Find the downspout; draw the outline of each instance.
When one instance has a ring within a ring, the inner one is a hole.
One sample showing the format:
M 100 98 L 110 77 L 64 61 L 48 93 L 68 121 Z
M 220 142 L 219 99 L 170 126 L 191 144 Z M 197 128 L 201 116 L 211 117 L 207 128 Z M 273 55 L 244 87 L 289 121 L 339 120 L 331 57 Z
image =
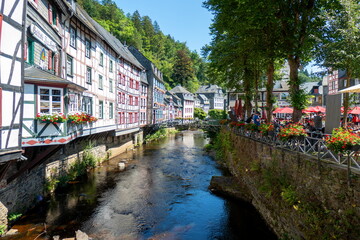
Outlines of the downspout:
M 74 11 L 69 7 L 70 14 L 63 22 L 64 27 L 63 30 L 63 35 L 62 40 L 63 38 L 63 44 L 61 54 L 61 63 L 62 61 L 61 68 L 62 68 L 61 71 L 62 72 L 61 75 L 63 79 L 66 79 L 66 64 L 65 51 L 68 44 L 67 42 L 66 44 L 65 32 L 66 34 L 66 22 L 74 15 Z

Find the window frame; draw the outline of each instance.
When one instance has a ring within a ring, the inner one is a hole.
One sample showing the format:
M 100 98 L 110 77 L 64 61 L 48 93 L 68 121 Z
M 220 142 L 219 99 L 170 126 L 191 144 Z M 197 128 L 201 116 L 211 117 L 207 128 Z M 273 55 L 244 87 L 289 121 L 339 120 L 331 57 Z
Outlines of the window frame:
M 111 78 L 109 78 L 109 92 L 112 93 L 114 92 L 113 85 L 113 79 Z
M 38 86 L 38 92 L 37 96 L 38 100 L 37 107 L 39 113 L 41 113 L 41 102 L 49 102 L 49 112 L 46 114 L 52 114 L 56 112 L 62 113 L 63 111 L 64 103 L 63 96 L 63 92 L 64 92 L 62 88 L 50 87 L 42 86 Z M 52 106 L 53 104 L 53 98 L 51 98 L 55 95 L 52 94 L 53 90 L 59 90 L 60 92 L 60 94 L 55 96 L 59 96 L 60 98 L 60 110 L 58 111 L 54 111 Z M 41 89 L 45 89 L 49 90 L 49 95 L 48 93 L 49 99 L 50 100 L 46 101 L 42 100 L 41 97 L 43 95 L 47 95 L 45 94 L 41 94 Z
M 114 110 L 114 104 L 111 102 L 109 102 L 109 119 L 113 119 L 114 116 L 114 112 L 113 114 Z
M 69 36 L 70 34 L 69 40 L 70 38 L 69 43 L 69 45 L 74 48 L 76 49 L 77 47 L 76 38 L 77 40 L 77 32 L 76 28 L 71 25 L 70 24 L 69 31 Z
M 99 62 L 99 66 L 103 67 L 104 61 L 104 55 L 101 51 L 100 53 Z
M 87 66 L 86 71 L 86 83 L 90 85 L 92 84 L 92 68 Z M 90 80 L 89 78 L 90 75 Z
M 109 60 L 109 72 L 112 73 L 113 73 L 113 61 L 111 60 Z
M 100 100 L 99 101 L 99 110 L 98 108 L 99 112 L 99 119 L 103 119 L 104 115 L 104 102 Z
M 72 77 L 74 73 L 73 70 L 73 64 L 74 66 L 73 61 L 73 57 L 71 55 L 67 54 L 66 63 L 66 72 L 67 76 L 71 76 Z M 70 71 L 70 75 L 68 70 L 69 68 L 68 61 L 69 59 L 71 60 Z
M 103 90 L 103 77 L 100 73 L 98 76 L 99 76 L 98 83 L 98 89 Z
M 87 38 L 85 38 L 85 57 L 90 59 L 91 57 L 91 41 Z

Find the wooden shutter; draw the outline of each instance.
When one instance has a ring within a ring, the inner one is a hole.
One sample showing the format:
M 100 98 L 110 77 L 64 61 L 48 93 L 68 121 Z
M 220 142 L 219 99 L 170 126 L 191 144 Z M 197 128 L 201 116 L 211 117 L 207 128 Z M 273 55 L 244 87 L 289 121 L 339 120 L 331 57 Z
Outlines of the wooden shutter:
M 52 66 L 53 62 L 52 59 L 53 61 L 52 56 L 52 51 L 50 50 L 48 50 L 48 70 L 52 70 Z
M 48 4 L 48 21 L 51 25 L 53 22 L 52 13 L 52 9 L 50 4 Z
M 59 55 L 57 52 L 54 57 L 54 69 L 55 75 L 58 75 L 59 73 Z

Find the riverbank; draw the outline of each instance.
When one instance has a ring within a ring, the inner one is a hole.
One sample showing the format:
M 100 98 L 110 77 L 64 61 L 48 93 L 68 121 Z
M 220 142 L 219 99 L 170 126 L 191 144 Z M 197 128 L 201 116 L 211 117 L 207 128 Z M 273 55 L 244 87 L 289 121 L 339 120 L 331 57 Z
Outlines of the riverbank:
M 211 193 L 208 188 L 212 176 L 222 176 L 222 171 L 212 158 L 207 155 L 203 150 L 208 141 L 204 136 L 203 132 L 186 131 L 127 152 L 105 162 L 93 171 L 89 172 L 86 179 L 69 185 L 64 191 L 52 194 L 50 199 L 28 213 L 19 220 L 14 228 L 20 229 L 18 235 L 3 240 L 32 240 L 45 231 L 38 239 L 45 240 L 57 235 L 62 239 L 73 237 L 76 230 L 80 229 L 93 239 L 105 240 L 134 239 L 180 239 L 184 240 L 203 239 L 262 239 L 273 240 L 277 239 L 268 229 L 256 211 L 248 205 L 231 200 L 221 198 Z M 118 163 L 125 158 L 129 161 L 125 171 L 119 170 Z
M 242 187 L 242 195 L 251 195 L 251 202 L 281 239 L 320 239 L 341 239 L 360 239 L 360 179 L 355 177 L 349 187 L 347 183 L 347 171 L 331 164 L 322 163 L 319 168 L 319 163 L 312 157 L 273 146 L 244 137 L 236 135 L 223 128 L 213 146 L 218 150 L 217 157 L 223 160 Z

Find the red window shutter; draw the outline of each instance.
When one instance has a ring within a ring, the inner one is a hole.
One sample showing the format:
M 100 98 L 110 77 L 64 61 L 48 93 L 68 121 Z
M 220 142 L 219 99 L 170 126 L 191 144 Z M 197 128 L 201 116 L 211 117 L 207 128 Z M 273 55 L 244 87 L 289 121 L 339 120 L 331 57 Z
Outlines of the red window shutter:
M 55 54 L 54 59 L 54 69 L 55 75 L 58 75 L 59 73 L 59 54 L 57 54 L 59 53 Z
M 50 50 L 48 50 L 48 70 L 52 70 L 52 63 L 53 65 L 52 58 L 52 51 Z
M 48 4 L 48 20 L 51 25 L 53 20 L 52 17 L 52 10 L 50 4 Z

